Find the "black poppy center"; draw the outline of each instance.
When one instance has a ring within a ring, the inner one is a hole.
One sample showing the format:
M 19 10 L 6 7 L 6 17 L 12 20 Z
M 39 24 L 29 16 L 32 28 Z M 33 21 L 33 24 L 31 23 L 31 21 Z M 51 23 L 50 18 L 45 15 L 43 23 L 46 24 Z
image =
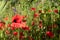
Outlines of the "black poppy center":
M 13 22 L 17 23 L 17 18 L 16 20 L 15 18 Z

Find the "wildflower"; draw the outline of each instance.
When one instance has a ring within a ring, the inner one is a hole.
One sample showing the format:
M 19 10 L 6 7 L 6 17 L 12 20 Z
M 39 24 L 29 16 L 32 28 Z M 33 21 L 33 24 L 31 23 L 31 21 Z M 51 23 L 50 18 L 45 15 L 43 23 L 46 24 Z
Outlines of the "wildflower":
M 52 32 L 48 31 L 46 33 L 47 36 L 53 38 L 54 36 L 54 34 Z
M 30 9 L 33 11 L 35 11 L 37 9 L 33 7 L 33 8 Z
M 16 28 L 20 28 L 20 23 L 12 23 L 11 26 L 12 27 Z
M 54 9 L 54 11 L 53 9 L 54 13 L 58 13 L 58 9 Z
M 5 25 L 5 23 L 1 22 L 0 23 L 0 29 L 3 29 Z
M 18 33 L 19 32 L 13 32 L 13 34 L 15 37 Z
M 21 21 L 22 21 L 24 17 L 20 15 L 16 14 L 18 15 L 13 16 L 12 21 L 13 22 L 17 23 L 21 23 Z
M 28 30 L 29 32 L 30 28 L 28 27 L 22 27 L 23 30 Z
M 23 28 L 21 27 L 26 27 L 26 25 L 27 27 L 26 22 L 21 22 L 20 27 Z
M 35 18 L 40 16 L 39 15 L 38 13 L 34 13 L 34 16 Z
M 4 23 L 0 23 L 0 27 L 4 26 Z
M 22 39 L 24 38 L 24 36 L 23 32 L 20 32 L 20 34 L 19 38 Z
M 11 26 L 13 29 L 16 28 L 22 28 L 26 26 L 26 22 L 23 22 L 19 23 L 12 23 Z

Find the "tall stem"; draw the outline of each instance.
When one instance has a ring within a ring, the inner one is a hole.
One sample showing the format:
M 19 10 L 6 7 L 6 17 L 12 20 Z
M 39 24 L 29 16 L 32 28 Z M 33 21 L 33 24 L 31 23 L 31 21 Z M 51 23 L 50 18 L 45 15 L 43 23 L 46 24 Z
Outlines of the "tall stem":
M 1 11 L 6 3 L 6 1 L 4 0 L 2 0 L 2 2 L 0 6 L 0 11 Z
M 18 30 L 18 40 L 19 40 L 19 28 Z
M 42 13 L 43 11 L 44 0 L 41 0 L 42 4 Z
M 59 35 L 59 40 L 60 40 L 60 33 Z

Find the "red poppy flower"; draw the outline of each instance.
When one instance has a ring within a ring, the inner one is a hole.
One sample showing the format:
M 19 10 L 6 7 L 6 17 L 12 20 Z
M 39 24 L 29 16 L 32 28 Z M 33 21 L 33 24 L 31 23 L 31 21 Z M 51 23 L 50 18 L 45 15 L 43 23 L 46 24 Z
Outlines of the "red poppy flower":
M 12 23 L 11 26 L 12 27 L 16 28 L 20 28 L 20 23 Z
M 40 16 L 39 15 L 38 13 L 34 13 L 34 16 L 35 18 Z
M 54 13 L 58 13 L 58 9 L 54 9 L 54 11 L 53 9 Z
M 28 26 L 26 24 L 26 23 L 27 22 L 21 22 L 20 24 L 20 28 Z
M 24 36 L 23 32 L 20 32 L 20 34 L 19 38 L 22 39 L 24 38 Z
M 0 22 L 0 29 L 3 29 L 5 24 L 6 23 Z
M 4 23 L 0 23 L 0 27 L 4 26 Z
M 22 19 L 23 21 L 24 16 L 18 15 L 18 14 L 14 16 L 13 15 L 12 22 L 18 23 L 21 23 Z
M 13 32 L 13 35 L 16 36 L 17 36 L 18 32 Z
M 35 11 L 37 9 L 33 7 L 33 8 L 30 9 L 33 11 Z
M 46 35 L 52 38 L 54 37 L 54 34 L 52 32 L 48 31 L 47 30 Z
M 23 30 L 28 30 L 29 32 L 30 28 L 28 27 L 22 27 Z
M 11 28 L 19 28 L 26 27 L 26 22 L 22 22 L 20 23 L 13 23 L 11 24 Z

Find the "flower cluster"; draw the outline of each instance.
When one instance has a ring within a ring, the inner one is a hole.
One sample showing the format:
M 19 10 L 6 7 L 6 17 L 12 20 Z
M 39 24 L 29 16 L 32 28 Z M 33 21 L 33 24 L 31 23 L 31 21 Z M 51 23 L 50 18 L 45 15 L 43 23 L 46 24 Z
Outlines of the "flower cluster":
M 10 0 L 9 1 L 5 0 L 7 1 L 4 0 L 0 3 L 3 3 L 0 8 L 0 13 L 2 13 L 2 15 L 0 15 L 0 40 L 60 40 L 60 6 L 57 6 L 60 4 L 57 5 L 56 3 L 56 8 L 54 2 L 51 3 L 50 4 L 51 0 L 42 0 L 44 1 L 40 0 L 22 0 L 24 1 L 20 0 L 12 0 L 14 1 Z

